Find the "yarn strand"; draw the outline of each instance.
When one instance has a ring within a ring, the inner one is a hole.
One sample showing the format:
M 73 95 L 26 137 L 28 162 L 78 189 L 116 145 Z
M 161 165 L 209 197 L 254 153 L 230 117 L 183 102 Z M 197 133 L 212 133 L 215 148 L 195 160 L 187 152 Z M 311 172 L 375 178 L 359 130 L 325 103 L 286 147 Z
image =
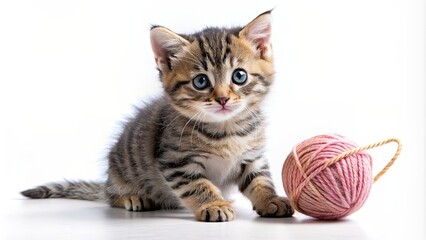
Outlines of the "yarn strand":
M 393 165 L 395 161 L 399 156 L 402 149 L 402 144 L 400 140 L 396 138 L 389 138 L 389 139 L 379 142 L 364 146 L 353 149 L 343 153 L 335 157 L 328 162 L 327 166 L 329 166 L 344 158 L 349 156 L 360 152 L 378 147 L 383 146 L 392 142 L 398 143 L 397 144 L 397 149 L 393 157 L 392 158 L 380 172 L 376 174 L 374 178 L 374 182 L 376 182 L 381 176 L 387 172 L 389 168 Z

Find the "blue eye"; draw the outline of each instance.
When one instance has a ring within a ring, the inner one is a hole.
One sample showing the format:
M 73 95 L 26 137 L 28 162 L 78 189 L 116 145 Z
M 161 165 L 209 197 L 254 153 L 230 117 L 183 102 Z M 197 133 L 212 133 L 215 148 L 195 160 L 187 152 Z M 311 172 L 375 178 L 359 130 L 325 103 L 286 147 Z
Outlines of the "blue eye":
M 205 74 L 201 74 L 192 79 L 193 86 L 198 90 L 203 90 L 210 86 L 210 83 L 208 78 Z
M 248 77 L 246 71 L 242 69 L 237 69 L 233 72 L 232 76 L 232 80 L 235 84 L 240 85 L 242 85 L 246 82 Z

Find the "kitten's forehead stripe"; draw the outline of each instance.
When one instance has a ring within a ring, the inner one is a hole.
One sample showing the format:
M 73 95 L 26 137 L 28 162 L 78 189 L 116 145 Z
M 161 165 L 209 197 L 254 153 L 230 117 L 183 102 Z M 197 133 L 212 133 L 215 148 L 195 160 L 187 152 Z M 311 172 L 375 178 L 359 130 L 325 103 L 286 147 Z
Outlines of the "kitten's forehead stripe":
M 208 71 L 208 66 L 206 61 L 207 55 L 207 54 L 204 47 L 204 42 L 201 37 L 198 37 L 197 40 L 198 41 L 202 57 L 201 62 L 201 63 L 205 71 Z
M 231 50 L 229 46 L 227 46 L 223 57 L 222 60 L 224 63 L 229 56 L 231 52 Z
M 212 29 L 211 33 L 207 32 L 205 36 L 206 42 L 211 54 L 209 55 L 213 55 L 213 58 L 209 59 L 211 61 L 213 66 L 215 66 L 220 72 L 221 66 L 221 55 L 223 47 L 222 41 L 223 35 L 223 30 Z
M 231 58 L 231 44 L 232 42 L 231 35 L 235 35 L 236 30 L 234 29 L 208 28 L 204 30 L 193 35 L 193 37 L 198 43 L 200 50 L 201 60 L 200 58 L 200 63 L 205 71 L 210 71 L 209 64 L 216 70 L 215 73 L 219 80 L 224 74 L 223 69 L 224 69 L 223 65 L 228 58 Z

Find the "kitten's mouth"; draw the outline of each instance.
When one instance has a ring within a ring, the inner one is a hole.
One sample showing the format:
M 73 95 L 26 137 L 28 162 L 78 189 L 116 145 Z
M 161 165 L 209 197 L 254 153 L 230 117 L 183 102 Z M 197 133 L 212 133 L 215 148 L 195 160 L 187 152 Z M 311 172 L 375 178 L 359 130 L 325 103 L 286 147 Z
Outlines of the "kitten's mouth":
M 229 108 L 225 107 L 223 107 L 217 111 L 216 112 L 220 114 L 224 114 L 231 113 L 233 110 Z
M 228 120 L 236 116 L 241 110 L 241 105 L 237 104 L 227 104 L 224 106 L 219 105 L 208 107 L 210 108 L 205 109 L 208 114 L 207 114 L 209 117 L 209 121 L 216 122 L 220 122 L 226 120 Z
M 216 111 L 216 113 L 223 114 L 227 114 L 233 112 L 234 109 L 232 109 L 226 106 L 223 106 L 222 108 Z
M 224 106 L 217 106 L 219 105 L 208 107 L 210 108 L 205 109 L 206 114 L 208 117 L 203 119 L 206 121 L 211 122 L 220 122 L 228 120 L 234 117 L 240 113 L 242 108 L 243 107 L 239 104 L 228 104 Z

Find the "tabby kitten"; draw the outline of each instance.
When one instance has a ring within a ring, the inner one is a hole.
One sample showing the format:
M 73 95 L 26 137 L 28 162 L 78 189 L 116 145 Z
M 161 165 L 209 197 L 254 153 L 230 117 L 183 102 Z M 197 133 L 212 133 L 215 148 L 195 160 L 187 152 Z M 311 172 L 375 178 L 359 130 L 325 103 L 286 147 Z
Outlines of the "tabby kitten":
M 222 194 L 229 186 L 237 185 L 242 193 L 252 202 L 254 210 L 262 217 L 289 217 L 294 213 L 287 198 L 276 196 L 267 161 L 264 156 L 265 128 L 261 105 L 271 86 L 274 74 L 270 44 L 271 28 L 271 12 L 264 12 L 243 28 L 208 28 L 191 35 L 177 34 L 161 26 L 153 26 L 151 30 L 151 42 L 164 90 L 164 94 L 139 110 L 138 114 L 128 122 L 117 142 L 110 150 L 109 157 L 108 180 L 104 183 L 76 182 L 54 183 L 24 191 L 23 195 L 32 198 L 66 198 L 90 200 L 106 200 L 114 207 L 125 208 L 130 211 L 145 211 L 186 207 L 192 210 L 197 220 L 218 222 L 234 220 L 235 214 L 230 202 L 225 199 Z

